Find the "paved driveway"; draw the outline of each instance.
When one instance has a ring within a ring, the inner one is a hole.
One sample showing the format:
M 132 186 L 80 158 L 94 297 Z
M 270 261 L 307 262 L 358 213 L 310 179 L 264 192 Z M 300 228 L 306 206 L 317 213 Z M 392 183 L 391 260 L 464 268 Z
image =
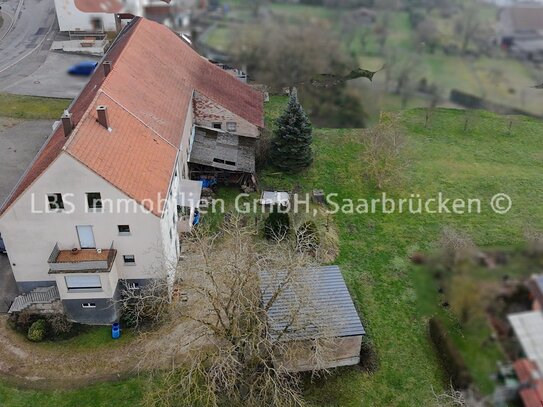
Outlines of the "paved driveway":
M 13 119 L 0 118 L 0 203 L 3 203 L 9 194 L 52 132 L 52 127 L 53 121 L 49 120 L 22 121 Z
M 4 313 L 8 311 L 9 306 L 13 300 L 18 294 L 17 287 L 12 272 L 7 255 L 0 254 L 0 313 Z
M 52 121 L 47 120 L 25 121 L 4 118 L 0 118 L 0 203 L 5 200 L 50 134 L 52 129 Z M 0 313 L 6 312 L 9 305 L 18 292 L 16 286 L 7 255 L 0 254 Z
M 89 80 L 89 77 L 72 76 L 67 73 L 68 68 L 75 64 L 84 61 L 99 61 L 98 57 L 64 53 L 50 50 L 44 62 L 35 72 L 23 78 L 19 79 L 3 88 L 2 91 L 15 94 L 74 99 L 80 92 Z

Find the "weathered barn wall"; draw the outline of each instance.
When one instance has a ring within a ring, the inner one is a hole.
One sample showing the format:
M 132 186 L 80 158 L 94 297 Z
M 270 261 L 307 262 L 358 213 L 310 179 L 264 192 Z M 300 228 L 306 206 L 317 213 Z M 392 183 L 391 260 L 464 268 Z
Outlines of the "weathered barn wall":
M 313 370 L 317 368 L 330 368 L 354 365 L 360 362 L 360 355 L 362 336 L 354 336 L 350 337 L 343 337 L 335 338 L 331 348 L 327 353 L 323 365 L 317 366 L 313 356 L 315 352 L 312 350 L 313 342 L 308 340 L 291 342 L 286 354 L 282 355 L 277 355 L 274 362 L 276 366 L 282 365 L 282 367 L 292 372 Z
M 251 173 L 255 173 L 255 139 L 222 132 L 217 132 L 196 127 L 195 136 L 190 157 L 190 163 L 205 165 L 226 170 Z

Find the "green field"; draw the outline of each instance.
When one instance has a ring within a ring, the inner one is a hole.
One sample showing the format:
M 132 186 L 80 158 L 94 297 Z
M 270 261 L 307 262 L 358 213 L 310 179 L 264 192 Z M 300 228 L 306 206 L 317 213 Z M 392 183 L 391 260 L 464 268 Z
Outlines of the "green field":
M 440 392 L 444 383 L 444 376 L 427 335 L 427 319 L 435 314 L 444 319 L 456 343 L 462 352 L 479 388 L 486 393 L 492 392 L 493 384 L 489 377 L 502 355 L 496 345 L 482 346 L 490 330 L 482 323 L 461 331 L 453 315 L 441 308 L 436 283 L 426 269 L 411 266 L 406 255 L 414 250 L 432 250 L 443 226 L 450 225 L 469 234 L 480 247 L 516 247 L 522 244 L 524 228 L 529 225 L 543 231 L 543 209 L 540 205 L 543 182 L 541 175 L 541 153 L 535 148 L 543 131 L 543 124 L 528 118 L 516 118 L 511 135 L 507 133 L 508 118 L 485 112 L 476 112 L 470 122 L 469 131 L 463 132 L 465 113 L 459 110 L 440 109 L 434 113 L 429 128 L 424 128 L 424 111 L 416 109 L 400 113 L 395 120 L 407 131 L 410 162 L 402 183 L 386 193 L 392 197 L 403 197 L 412 193 L 431 198 L 440 191 L 453 198 L 482 198 L 482 213 L 461 215 L 367 214 L 359 215 L 337 214 L 334 218 L 340 233 L 340 254 L 338 259 L 371 339 L 375 344 L 379 359 L 379 370 L 372 375 L 353 369 L 341 369 L 327 380 L 314 383 L 306 389 L 307 396 L 315 406 L 418 406 L 433 402 L 432 388 Z M 358 130 L 337 130 L 315 129 L 316 160 L 312 167 L 300 175 L 282 175 L 269 171 L 260 174 L 261 186 L 291 189 L 296 187 L 307 193 L 315 188 L 340 194 L 337 199 L 375 198 L 381 194 L 365 181 L 360 157 L 362 146 Z M 142 394 L 141 378 L 113 383 L 97 384 L 80 390 L 58 391 L 17 390 L 4 382 L 0 387 L 0 405 L 10 407 L 33 405 L 93 407 L 110 405 L 113 399 L 120 406 L 136 405 Z M 513 209 L 506 215 L 493 214 L 485 203 L 497 192 L 505 192 L 513 198 Z M 286 98 L 273 97 L 267 108 L 267 124 L 281 112 Z M 71 344 L 78 351 L 95 335 L 98 342 L 104 333 L 98 330 Z M 484 278 L 499 279 L 501 273 L 495 272 Z
M 412 75 L 412 86 L 416 85 L 420 79 L 425 78 L 428 83 L 437 85 L 443 100 L 439 106 L 448 107 L 449 92 L 454 88 L 502 105 L 523 110 L 538 115 L 543 115 L 543 92 L 530 88 L 540 79 L 541 71 L 527 66 L 516 60 L 507 58 L 496 49 L 497 55 L 493 58 L 483 56 L 474 60 L 457 55 L 447 55 L 438 49 L 435 53 L 421 52 L 420 61 Z M 386 63 L 380 49 L 374 26 L 360 26 L 346 30 L 342 25 L 350 10 L 338 10 L 325 7 L 283 3 L 270 3 L 268 6 L 271 17 L 276 19 L 278 24 L 306 24 L 312 22 L 328 28 L 337 33 L 345 49 L 356 58 L 361 66 L 367 69 L 379 69 Z M 228 52 L 230 46 L 241 27 L 240 20 L 259 29 L 260 22 L 256 21 L 251 13 L 247 13 L 248 3 L 244 1 L 222 2 L 231 6 L 231 14 L 239 18 L 235 21 L 218 24 L 211 28 L 205 37 L 205 42 L 210 46 L 222 51 Z M 387 17 L 391 28 L 384 48 L 386 54 L 394 50 L 415 54 L 420 47 L 416 40 L 414 30 L 411 26 L 407 12 L 377 10 L 378 22 Z M 442 45 L 459 45 L 459 38 L 454 32 L 455 19 L 462 17 L 443 18 L 435 10 L 430 16 L 440 31 Z M 476 9 L 485 25 L 492 27 L 496 22 L 496 8 L 475 2 Z M 382 96 L 375 107 L 384 111 L 396 110 L 400 104 L 387 96 Z M 426 107 L 429 103 L 428 98 L 415 94 L 407 107 Z M 384 72 L 376 76 L 377 91 L 384 95 Z M 472 44 L 469 49 L 474 50 Z
M 22 119 L 47 119 L 58 120 L 64 110 L 70 105 L 70 100 L 64 99 L 45 98 L 28 96 L 22 96 L 0 93 L 0 117 L 6 117 Z
M 543 181 L 540 176 L 541 166 L 541 153 L 532 149 L 543 129 L 543 124 L 530 119 L 518 118 L 511 135 L 507 135 L 507 119 L 490 113 L 477 112 L 467 133 L 463 131 L 465 112 L 458 110 L 438 110 L 428 129 L 424 128 L 424 111 L 415 109 L 402 113 L 398 121 L 408 130 L 411 164 L 402 185 L 386 193 L 397 198 L 415 193 L 431 198 L 441 191 L 447 196 L 461 198 L 480 197 L 483 203 L 482 214 L 450 215 L 415 215 L 409 214 L 381 215 L 335 215 L 340 230 L 341 252 L 338 262 L 342 266 L 371 337 L 376 342 L 381 364 L 379 372 L 370 377 L 353 371 L 338 376 L 321 387 L 313 387 L 310 392 L 314 400 L 328 401 L 324 405 L 406 405 L 420 406 L 432 398 L 432 387 L 439 389 L 441 374 L 427 335 L 427 319 L 439 314 L 446 322 L 455 341 L 461 350 L 479 388 L 486 393 L 493 391 L 493 384 L 489 377 L 502 355 L 495 345 L 481 346 L 490 333 L 484 322 L 460 331 L 454 317 L 441 308 L 436 283 L 425 269 L 409 266 L 406 253 L 416 250 L 433 250 L 443 226 L 450 225 L 469 234 L 480 247 L 517 247 L 524 241 L 523 232 L 528 225 L 543 231 L 543 211 L 539 204 Z M 316 188 L 338 193 L 340 198 L 374 198 L 380 195 L 364 181 L 360 156 L 362 149 L 358 130 L 316 130 L 316 164 L 302 176 L 279 176 L 275 174 L 261 177 L 264 186 L 289 189 L 296 185 L 306 191 Z M 486 203 L 499 191 L 510 195 L 514 203 L 512 211 L 505 215 L 494 214 Z M 485 276 L 490 280 L 499 280 L 502 273 L 494 272 Z M 406 270 L 397 270 L 402 261 Z M 280 110 L 275 100 L 273 111 Z

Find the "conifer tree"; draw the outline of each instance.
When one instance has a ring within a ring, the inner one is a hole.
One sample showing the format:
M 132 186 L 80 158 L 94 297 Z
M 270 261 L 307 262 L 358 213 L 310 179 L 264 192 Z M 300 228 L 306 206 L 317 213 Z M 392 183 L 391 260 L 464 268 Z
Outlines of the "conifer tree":
M 313 154 L 311 146 L 312 142 L 312 126 L 310 120 L 299 103 L 296 88 L 291 93 L 289 102 L 283 114 L 277 119 L 276 124 L 275 136 L 272 142 L 271 155 L 271 161 L 273 165 L 282 170 L 287 171 L 298 171 L 309 166 L 313 160 Z

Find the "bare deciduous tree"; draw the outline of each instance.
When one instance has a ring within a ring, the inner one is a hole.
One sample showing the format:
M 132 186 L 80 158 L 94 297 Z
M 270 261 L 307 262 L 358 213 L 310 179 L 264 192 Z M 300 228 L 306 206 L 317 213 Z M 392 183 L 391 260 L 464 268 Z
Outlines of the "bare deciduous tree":
M 447 389 L 438 395 L 432 387 L 432 392 L 435 398 L 437 407 L 485 407 L 490 405 L 488 398 L 483 398 L 472 389 L 462 390 L 464 391 L 455 390 L 452 385 Z
M 444 227 L 440 235 L 439 243 L 445 263 L 449 267 L 454 269 L 460 262 L 473 259 L 477 250 L 477 248 L 470 236 L 451 227 Z
M 463 12 L 456 22 L 455 26 L 455 30 L 458 36 L 460 37 L 461 49 L 462 52 L 466 52 L 470 44 L 479 31 L 481 27 L 481 20 L 478 11 L 475 7 L 465 7 Z
M 406 142 L 406 138 L 402 130 L 389 123 L 382 123 L 364 132 L 364 150 L 362 154 L 362 159 L 364 163 L 366 175 L 374 182 L 379 189 L 383 188 L 399 178 L 403 169 L 405 169 L 407 162 L 405 155 Z
M 181 399 L 185 405 L 217 406 L 221 405 L 238 406 L 255 405 L 300 406 L 305 404 L 301 393 L 300 378 L 292 369 L 293 360 L 300 356 L 313 367 L 314 371 L 325 372 L 331 353 L 334 334 L 321 323 L 328 318 L 341 318 L 334 315 L 325 315 L 312 304 L 313 297 L 310 271 L 315 265 L 315 258 L 295 249 L 292 241 L 285 238 L 279 242 L 271 243 L 258 238 L 259 231 L 252 223 L 234 215 L 215 234 L 198 229 L 186 244 L 186 257 L 179 270 L 180 280 L 175 284 L 186 296 L 187 301 L 179 306 L 174 306 L 170 321 L 189 320 L 194 324 L 193 332 L 186 333 L 187 341 L 168 351 L 154 347 L 146 350 L 141 366 L 147 370 L 160 366 L 152 376 L 154 380 L 144 404 L 151 406 L 176 406 Z M 289 290 L 297 301 L 288 302 L 287 321 L 283 320 L 280 331 L 270 321 L 267 312 Z M 309 327 L 313 330 L 310 340 L 299 341 L 297 335 Z M 199 343 L 188 352 L 183 351 L 191 337 Z M 172 304 L 177 303 L 174 294 Z

